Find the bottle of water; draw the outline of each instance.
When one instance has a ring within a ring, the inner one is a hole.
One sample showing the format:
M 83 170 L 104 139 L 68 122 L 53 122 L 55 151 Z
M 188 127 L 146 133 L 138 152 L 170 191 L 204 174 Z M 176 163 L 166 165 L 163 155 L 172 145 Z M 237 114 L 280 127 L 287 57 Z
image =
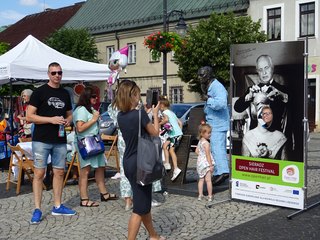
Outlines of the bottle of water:
M 65 128 L 63 124 L 61 124 L 59 125 L 59 129 L 58 136 L 60 137 L 64 137 L 65 132 Z

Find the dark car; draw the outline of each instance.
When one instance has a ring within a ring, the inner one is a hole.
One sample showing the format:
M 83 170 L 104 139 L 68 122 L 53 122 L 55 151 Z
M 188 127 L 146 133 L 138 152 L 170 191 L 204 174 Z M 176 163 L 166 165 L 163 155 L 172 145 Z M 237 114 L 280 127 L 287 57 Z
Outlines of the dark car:
M 183 132 L 186 133 L 188 125 L 190 114 L 191 109 L 196 108 L 203 109 L 205 105 L 204 101 L 200 103 L 182 103 L 172 104 L 170 105 L 170 109 L 175 113 L 178 118 L 179 118 L 183 125 Z M 200 122 L 199 123 L 200 125 Z
M 201 102 L 199 103 L 186 103 L 172 104 L 170 105 L 171 109 L 181 121 L 183 124 L 183 133 L 186 134 L 191 135 L 191 149 L 195 151 L 198 141 L 197 139 L 198 127 L 203 119 L 205 121 L 203 110 L 205 105 L 205 102 Z M 227 135 L 226 143 L 227 149 L 228 150 L 229 150 L 230 144 L 230 134 L 228 130 Z M 190 113 L 193 108 L 199 109 L 199 111 L 192 111 L 197 114 L 196 115 L 191 117 L 195 118 L 190 121 Z M 190 123 L 188 126 L 189 121 Z

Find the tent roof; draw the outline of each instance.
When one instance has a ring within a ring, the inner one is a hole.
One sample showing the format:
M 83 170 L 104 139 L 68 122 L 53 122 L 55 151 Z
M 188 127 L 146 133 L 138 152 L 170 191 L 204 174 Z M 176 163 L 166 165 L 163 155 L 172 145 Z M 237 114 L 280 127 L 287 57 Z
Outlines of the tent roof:
M 24 40 L 11 50 L 0 56 L 0 84 L 4 84 L 10 81 L 10 79 L 25 80 L 48 80 L 47 72 L 48 66 L 51 62 L 57 62 L 61 65 L 63 72 L 62 82 L 83 81 L 100 81 L 107 80 L 110 74 L 110 70 L 106 64 L 99 64 L 81 60 L 65 55 L 51 48 L 38 40 L 31 35 L 30 35 L 24 39 Z

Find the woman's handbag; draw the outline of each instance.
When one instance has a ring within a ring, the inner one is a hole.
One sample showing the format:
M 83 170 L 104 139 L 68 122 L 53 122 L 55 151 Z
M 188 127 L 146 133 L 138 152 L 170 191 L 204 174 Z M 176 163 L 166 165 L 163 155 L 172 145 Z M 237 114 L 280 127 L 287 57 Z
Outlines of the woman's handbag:
M 147 135 L 145 136 L 141 136 L 141 108 L 139 111 L 139 130 L 138 137 L 137 160 L 137 184 L 144 186 L 150 184 L 155 181 L 162 179 L 166 172 L 162 161 L 162 152 L 161 141 L 160 137 L 151 136 Z
M 89 136 L 79 139 L 77 139 L 77 143 L 79 151 L 80 154 L 83 159 L 86 159 L 95 156 L 99 154 L 104 153 L 105 150 L 103 141 L 102 141 L 100 136 L 98 135 L 92 135 L 94 136 Z

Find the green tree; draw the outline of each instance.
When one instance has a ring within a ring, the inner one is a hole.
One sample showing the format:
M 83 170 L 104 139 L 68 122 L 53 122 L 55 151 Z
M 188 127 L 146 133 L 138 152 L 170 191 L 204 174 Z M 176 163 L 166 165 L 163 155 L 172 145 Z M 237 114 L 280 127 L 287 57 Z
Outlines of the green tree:
M 0 85 L 0 95 L 3 96 L 9 96 L 10 94 L 10 84 L 2 84 L 4 85 Z M 10 49 L 10 43 L 0 42 L 0 55 L 4 54 L 5 53 Z M 13 96 L 17 96 L 21 94 L 19 93 L 26 87 L 15 85 L 13 85 L 12 88 L 12 94 Z
M 83 29 L 72 29 L 62 28 L 49 36 L 45 41 L 46 44 L 51 47 L 62 53 L 72 57 L 87 61 L 94 62 L 98 62 L 98 51 L 94 40 L 88 32 L 87 30 Z
M 213 66 L 216 77 L 227 85 L 229 81 L 230 59 L 230 48 L 231 44 L 263 42 L 267 39 L 266 38 L 265 34 L 260 32 L 260 22 L 253 22 L 250 16 L 237 16 L 233 13 L 223 14 L 219 14 L 213 13 L 209 19 L 201 20 L 198 26 L 190 27 L 186 41 L 185 46 L 175 53 L 175 58 L 179 67 L 178 76 L 189 85 L 189 90 L 201 94 L 200 84 L 197 78 L 197 70 L 203 66 Z
M 0 55 L 1 55 L 8 51 L 10 46 L 9 44 L 4 42 L 0 42 Z

